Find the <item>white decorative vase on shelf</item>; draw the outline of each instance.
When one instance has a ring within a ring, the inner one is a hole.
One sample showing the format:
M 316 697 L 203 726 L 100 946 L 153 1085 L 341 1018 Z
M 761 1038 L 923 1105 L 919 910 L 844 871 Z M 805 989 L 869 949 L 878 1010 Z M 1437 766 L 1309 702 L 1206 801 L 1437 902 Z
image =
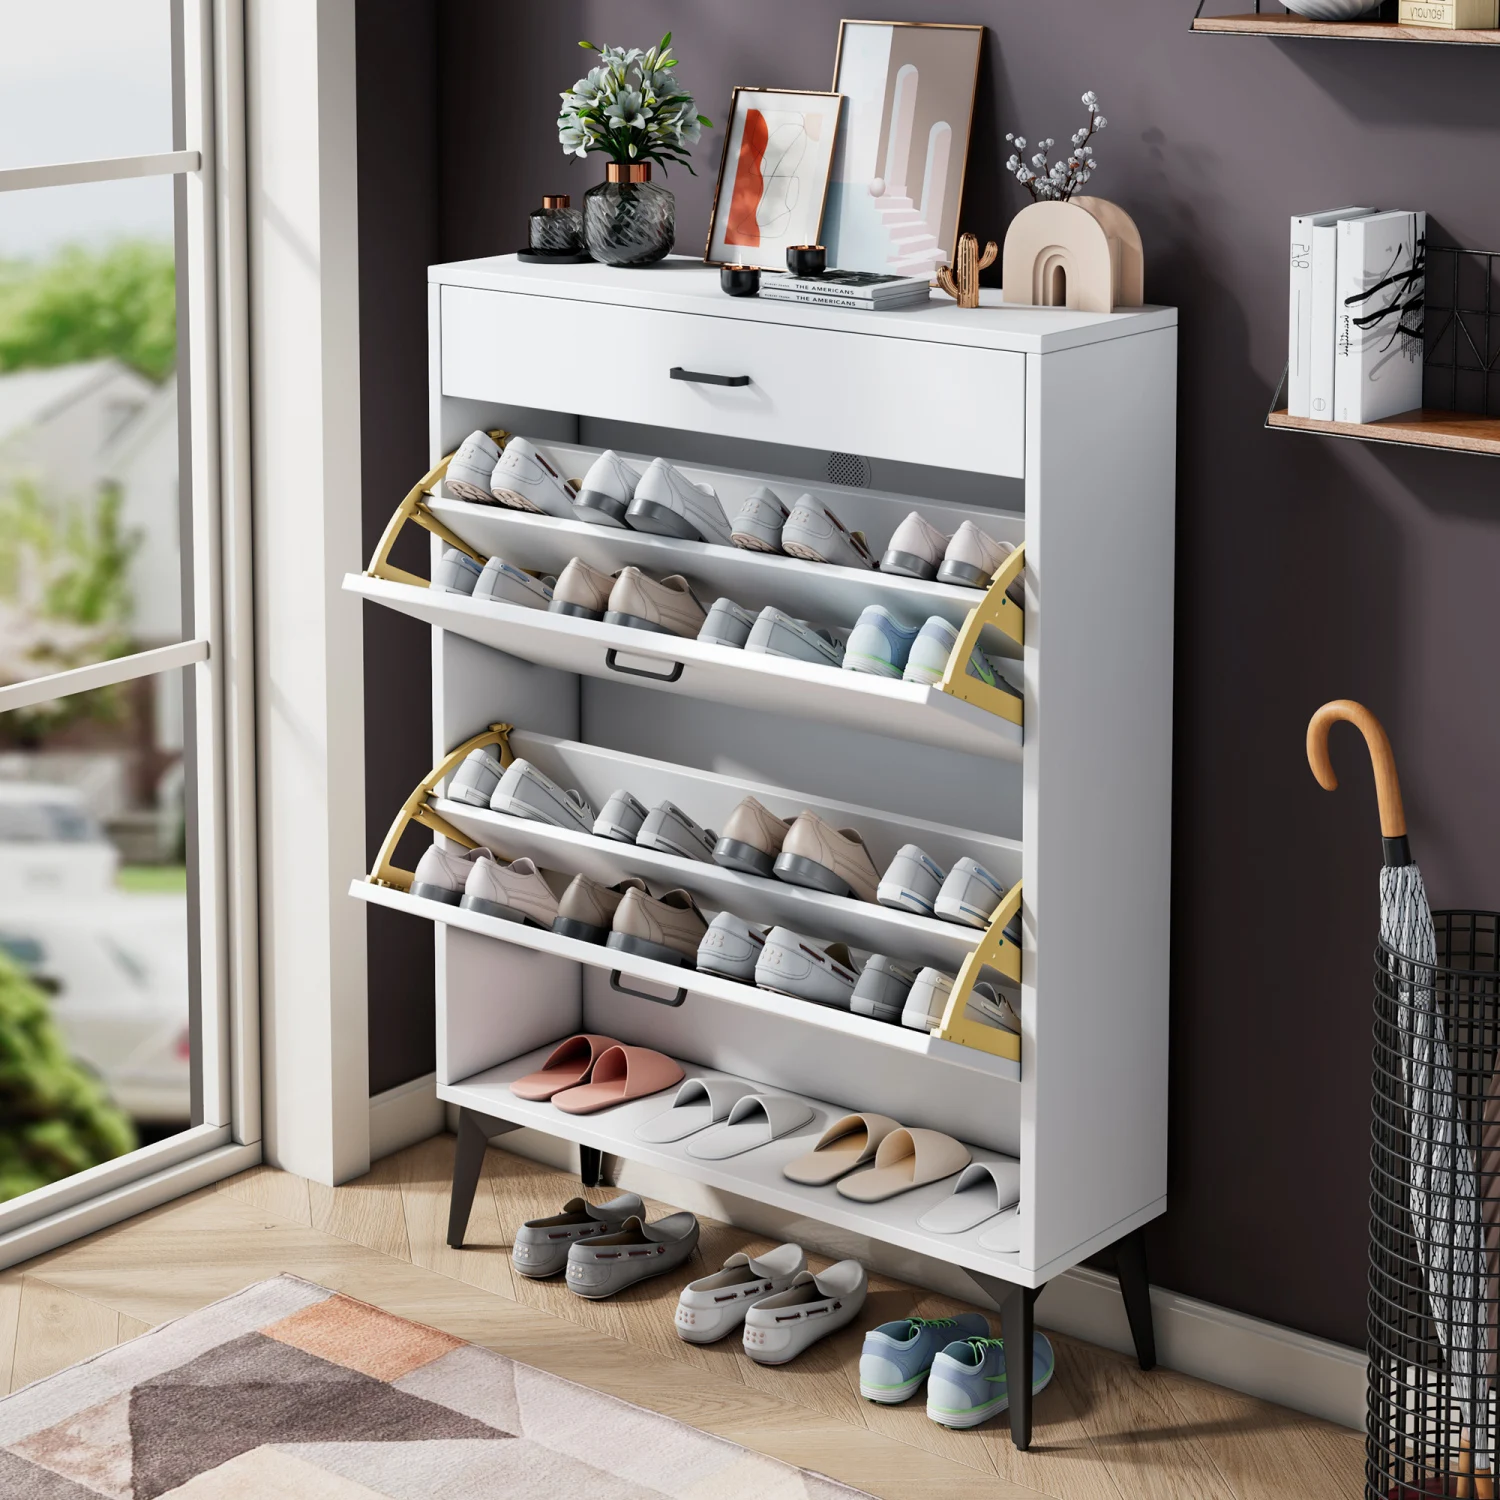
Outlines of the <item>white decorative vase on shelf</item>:
M 1342 0 L 1284 0 L 1287 9 L 1309 20 L 1328 22 L 1345 22 L 1367 16 L 1379 8 L 1379 0 Z
M 1002 293 L 1005 304 L 1057 307 L 1105 314 L 1119 307 L 1142 306 L 1144 276 L 1142 242 L 1137 228 L 1128 213 L 1106 200 L 1082 196 L 1066 201 L 1034 202 L 1015 216 L 1006 234 L 1002 261 Z

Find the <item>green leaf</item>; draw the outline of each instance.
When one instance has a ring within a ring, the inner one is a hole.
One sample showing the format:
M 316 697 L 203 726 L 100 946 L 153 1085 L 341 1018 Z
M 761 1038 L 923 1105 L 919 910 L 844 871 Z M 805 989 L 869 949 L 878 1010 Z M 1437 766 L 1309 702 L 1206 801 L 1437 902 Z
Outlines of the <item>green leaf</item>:
M 658 51 L 665 51 L 670 44 L 672 39 L 672 32 L 669 30 L 664 36 L 658 47 Z
M 698 123 L 704 127 L 709 129 L 714 128 L 711 119 L 701 114 L 696 117 Z
M 599 50 L 594 44 L 586 40 L 581 40 L 578 44 L 580 48 L 590 50 Z

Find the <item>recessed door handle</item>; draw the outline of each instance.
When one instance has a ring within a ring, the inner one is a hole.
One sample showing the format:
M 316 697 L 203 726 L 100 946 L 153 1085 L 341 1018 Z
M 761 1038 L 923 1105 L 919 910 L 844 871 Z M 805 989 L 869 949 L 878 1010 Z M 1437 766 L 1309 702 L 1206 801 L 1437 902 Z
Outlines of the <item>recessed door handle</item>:
M 728 376 L 714 373 L 691 371 L 679 366 L 670 368 L 670 378 L 674 380 L 732 387 L 748 386 L 751 382 L 749 375 Z
M 682 677 L 685 665 L 679 661 L 672 663 L 672 670 L 668 673 L 659 673 L 623 665 L 618 662 L 616 648 L 609 648 L 606 652 L 606 664 L 608 668 L 620 673 L 644 678 L 648 680 L 666 683 L 674 683 Z
M 617 970 L 609 972 L 609 985 L 616 993 L 649 1001 L 671 1007 L 677 1007 L 683 1005 L 688 993 L 685 988 L 679 988 L 671 998 L 655 995 L 628 987 L 621 982 L 621 972 Z

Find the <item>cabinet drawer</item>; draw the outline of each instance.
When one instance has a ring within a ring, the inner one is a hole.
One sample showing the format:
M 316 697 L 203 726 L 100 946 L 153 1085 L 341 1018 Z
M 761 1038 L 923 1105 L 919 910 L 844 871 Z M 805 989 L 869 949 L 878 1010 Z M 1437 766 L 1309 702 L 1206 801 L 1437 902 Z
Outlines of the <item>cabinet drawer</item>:
M 869 335 L 449 286 L 442 289 L 442 383 L 445 396 L 538 408 L 1012 477 L 1024 474 L 1025 360 L 1021 354 L 881 336 L 873 325 Z M 733 386 L 671 378 L 672 369 L 749 379 Z M 869 314 L 872 325 L 907 313 Z

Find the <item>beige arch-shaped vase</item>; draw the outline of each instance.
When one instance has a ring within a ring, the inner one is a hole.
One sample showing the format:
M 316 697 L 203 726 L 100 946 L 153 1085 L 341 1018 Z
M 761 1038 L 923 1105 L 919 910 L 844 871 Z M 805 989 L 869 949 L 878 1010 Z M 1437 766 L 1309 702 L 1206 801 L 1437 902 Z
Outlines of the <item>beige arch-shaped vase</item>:
M 1141 238 L 1135 223 L 1124 210 L 1106 200 L 1080 196 L 1067 202 L 1047 201 L 1031 204 L 1014 218 L 1005 237 L 1002 265 L 1003 300 L 1012 305 L 1065 307 L 1071 310 L 1108 313 L 1117 307 L 1140 307 L 1144 301 L 1144 264 Z

